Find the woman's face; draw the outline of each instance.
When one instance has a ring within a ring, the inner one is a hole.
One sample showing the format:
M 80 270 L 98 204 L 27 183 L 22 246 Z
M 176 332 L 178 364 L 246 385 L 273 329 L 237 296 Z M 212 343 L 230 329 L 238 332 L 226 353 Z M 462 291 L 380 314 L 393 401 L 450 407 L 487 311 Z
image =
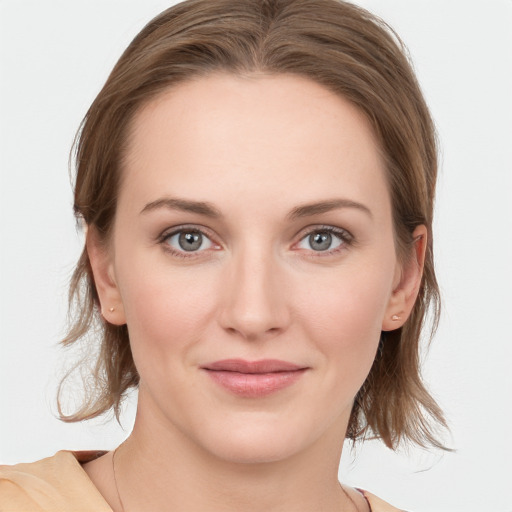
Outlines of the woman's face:
M 315 82 L 300 77 L 283 75 L 245 78 L 216 74 L 175 86 L 144 107 L 134 119 L 124 165 L 112 242 L 102 264 L 91 254 L 96 275 L 106 268 L 107 284 L 98 284 L 104 315 L 111 323 L 127 323 L 135 362 L 140 375 L 139 416 L 225 461 L 266 461 L 283 459 L 330 439 L 342 440 L 355 395 L 372 366 L 382 329 L 392 329 L 390 317 L 399 312 L 400 269 L 395 253 L 390 202 L 381 155 L 367 121 L 354 106 Z

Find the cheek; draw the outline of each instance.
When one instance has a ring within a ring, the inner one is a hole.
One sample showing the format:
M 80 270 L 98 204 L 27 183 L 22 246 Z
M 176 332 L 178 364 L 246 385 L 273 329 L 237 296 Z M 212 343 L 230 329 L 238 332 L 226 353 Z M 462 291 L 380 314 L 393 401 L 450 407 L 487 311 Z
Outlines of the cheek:
M 316 286 L 309 289 L 303 295 L 304 299 L 300 307 L 309 319 L 310 325 L 318 331 L 324 330 L 333 333 L 339 332 L 339 339 L 342 344 L 357 344 L 364 339 L 355 333 L 380 333 L 382 321 L 388 302 L 390 294 L 390 278 L 372 274 L 367 271 L 358 275 L 353 272 L 336 276 L 331 276 L 323 283 L 317 279 Z M 352 337 L 348 333 L 353 333 Z
M 374 273 L 366 271 L 361 273 L 355 272 L 345 273 L 324 283 L 319 281 L 315 287 L 308 290 L 308 294 L 303 294 L 304 299 L 300 305 L 303 321 L 301 322 L 308 330 L 307 337 L 315 342 L 319 351 L 324 357 L 324 361 L 331 369 L 331 377 L 348 383 L 357 390 L 367 376 L 373 362 L 380 338 L 382 322 L 388 301 L 391 287 L 391 277 L 381 273 Z
M 213 306 L 212 302 L 215 295 L 213 288 L 201 273 L 176 271 L 164 266 L 150 265 L 150 269 L 142 273 L 136 270 L 141 268 L 140 261 L 124 268 L 122 295 L 134 358 L 137 366 L 142 373 L 140 366 L 166 360 L 165 368 L 177 361 L 176 355 L 182 350 L 199 342 L 202 336 L 203 328 L 211 317 Z

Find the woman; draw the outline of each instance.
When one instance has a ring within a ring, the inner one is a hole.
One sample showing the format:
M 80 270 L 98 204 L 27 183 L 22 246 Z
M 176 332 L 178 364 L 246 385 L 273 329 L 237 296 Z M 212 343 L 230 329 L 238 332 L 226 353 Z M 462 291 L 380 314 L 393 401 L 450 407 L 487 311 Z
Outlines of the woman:
M 102 344 L 95 373 L 96 391 L 68 421 L 81 421 L 118 408 L 127 389 L 139 389 L 137 416 L 131 436 L 113 452 L 65 453 L 31 464 L 0 469 L 0 502 L 6 510 L 296 510 L 385 511 L 394 509 L 369 493 L 338 484 L 337 474 L 343 440 L 376 436 L 392 449 L 404 442 L 440 447 L 434 424 L 445 425 L 441 412 L 420 381 L 418 356 L 420 331 L 429 306 L 438 314 L 438 293 L 432 257 L 432 212 L 436 173 L 436 150 L 433 124 L 413 73 L 399 43 L 384 24 L 356 6 L 334 0 L 189 0 L 169 9 L 149 23 L 126 50 L 88 112 L 77 141 L 75 210 L 86 226 L 86 245 L 73 277 L 72 292 L 81 307 L 64 343 L 72 344 L 99 327 Z

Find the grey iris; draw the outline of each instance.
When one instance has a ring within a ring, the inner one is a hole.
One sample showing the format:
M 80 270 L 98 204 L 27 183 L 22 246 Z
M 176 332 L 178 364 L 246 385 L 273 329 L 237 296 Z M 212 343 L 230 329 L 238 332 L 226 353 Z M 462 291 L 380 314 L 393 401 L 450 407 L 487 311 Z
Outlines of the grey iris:
M 321 251 L 325 250 L 329 248 L 332 242 L 332 235 L 327 232 L 317 232 L 309 236 L 309 240 L 311 248 L 316 251 Z
M 179 237 L 179 244 L 182 249 L 186 251 L 192 251 L 196 250 L 200 248 L 202 243 L 202 236 L 200 233 L 190 232 L 182 232 Z

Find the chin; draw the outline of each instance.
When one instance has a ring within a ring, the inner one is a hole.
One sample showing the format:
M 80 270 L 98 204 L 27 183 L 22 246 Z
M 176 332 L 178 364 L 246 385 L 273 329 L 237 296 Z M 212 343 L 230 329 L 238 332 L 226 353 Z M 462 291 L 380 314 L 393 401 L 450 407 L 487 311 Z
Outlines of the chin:
M 242 464 L 255 464 L 270 463 L 288 459 L 304 451 L 314 443 L 316 436 L 307 429 L 301 428 L 296 424 L 279 421 L 276 426 L 276 421 L 272 421 L 258 414 L 254 414 L 236 421 L 227 422 L 224 429 L 221 424 L 217 425 L 210 423 L 207 428 L 202 430 L 198 441 L 202 448 L 217 458 L 227 462 Z
M 277 439 L 275 434 L 261 435 L 247 437 L 238 435 L 229 435 L 230 439 L 225 439 L 215 444 L 209 451 L 218 458 L 227 462 L 242 464 L 258 464 L 271 463 L 289 459 L 304 449 L 302 443 L 295 443 L 289 439 Z

